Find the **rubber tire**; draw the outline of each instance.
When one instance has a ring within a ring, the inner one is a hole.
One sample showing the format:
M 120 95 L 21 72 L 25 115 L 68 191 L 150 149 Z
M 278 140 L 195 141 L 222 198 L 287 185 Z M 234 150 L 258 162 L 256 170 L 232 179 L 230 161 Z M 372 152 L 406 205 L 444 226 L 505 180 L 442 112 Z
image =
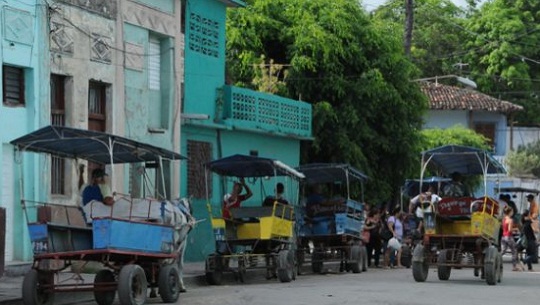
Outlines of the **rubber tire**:
M 366 272 L 368 269 L 368 257 L 367 250 L 365 246 L 361 246 L 361 250 L 362 264 L 362 272 Z
M 444 249 L 439 252 L 439 253 L 437 261 L 437 271 L 439 280 L 443 281 L 447 281 L 449 279 L 451 272 L 451 267 L 446 266 L 442 266 L 439 264 L 446 264 L 448 261 L 448 250 Z
M 281 282 L 289 282 L 293 281 L 295 264 L 294 261 L 294 251 L 288 250 L 283 250 L 278 253 L 277 274 L 278 278 Z
M 212 253 L 206 261 L 205 268 L 205 278 L 208 284 L 211 285 L 221 285 L 222 283 L 223 274 L 222 269 L 222 260 L 221 256 L 213 254 Z M 211 260 L 215 261 L 214 262 L 214 267 L 211 269 L 209 266 L 209 261 Z
M 141 305 L 145 304 L 147 297 L 147 291 L 148 285 L 146 276 L 143 268 L 138 265 L 133 264 L 129 264 L 122 267 L 120 271 L 118 282 L 118 287 L 117 287 L 120 304 L 125 305 Z
M 312 272 L 315 273 L 322 273 L 323 269 L 323 266 L 322 255 L 316 252 L 315 251 L 312 255 L 312 260 L 311 264 Z
M 98 271 L 94 279 L 94 293 L 93 291 L 95 301 L 99 305 L 109 305 L 113 304 L 116 296 L 116 289 L 109 291 L 97 291 L 96 284 L 103 283 L 115 283 L 116 281 L 114 273 L 108 269 L 103 269 Z
M 491 246 L 485 251 L 487 252 L 485 257 L 484 268 L 484 274 L 487 285 L 496 285 L 499 278 L 500 272 L 500 265 L 501 263 L 499 259 L 499 255 L 498 251 L 495 247 Z
M 54 284 L 54 275 L 46 273 L 39 273 L 36 269 L 31 269 L 24 277 L 22 287 L 22 299 L 24 305 L 45 305 L 54 304 L 54 293 L 44 293 L 39 290 L 41 290 L 40 285 L 43 283 L 50 284 Z
M 178 269 L 176 264 L 169 264 L 167 265 L 162 265 L 159 272 L 158 283 L 158 292 L 162 299 L 163 303 L 174 303 L 178 300 L 180 292 L 180 279 Z
M 429 266 L 429 262 L 425 260 L 424 253 L 424 246 L 419 244 L 415 247 L 413 251 L 412 264 L 412 269 L 413 277 L 416 282 L 425 282 L 428 276 Z
M 361 247 L 358 245 L 354 245 L 350 247 L 350 260 L 348 264 L 349 265 L 349 269 L 354 273 L 361 273 L 362 271 L 362 256 Z

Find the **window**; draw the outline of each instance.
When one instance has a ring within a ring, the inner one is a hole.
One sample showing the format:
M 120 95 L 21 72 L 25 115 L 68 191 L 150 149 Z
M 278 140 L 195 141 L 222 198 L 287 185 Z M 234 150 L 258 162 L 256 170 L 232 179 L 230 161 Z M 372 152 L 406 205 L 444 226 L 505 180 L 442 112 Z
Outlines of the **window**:
M 160 90 L 160 84 L 161 62 L 161 54 L 160 41 L 156 39 L 151 39 L 149 43 L 149 68 L 148 72 L 149 76 L 149 89 L 154 90 Z
M 174 39 L 157 34 L 151 34 L 148 43 L 148 56 L 147 60 L 148 70 L 148 87 L 149 91 L 148 96 L 148 127 L 151 129 L 168 129 L 171 116 L 172 105 L 175 103 L 173 91 L 175 87 L 174 76 Z
M 495 147 L 496 140 L 495 136 L 496 126 L 494 123 L 475 123 L 474 126 L 474 131 L 479 134 L 483 135 L 484 137 L 488 139 L 488 143 L 491 147 L 492 151 L 495 151 L 496 145 Z
M 3 104 L 10 106 L 24 106 L 25 102 L 25 86 L 24 69 L 10 66 L 3 65 L 3 83 Z
M 64 126 L 65 124 L 65 77 L 60 75 L 51 75 L 50 85 L 51 89 L 51 125 Z M 51 194 L 58 194 L 62 195 L 65 194 L 65 187 L 66 175 L 65 171 L 66 165 L 66 161 L 61 158 L 53 156 L 51 159 Z
M 105 83 L 93 81 L 90 81 L 89 85 L 88 100 L 88 129 L 90 130 L 104 132 L 106 131 L 106 119 L 107 115 L 106 111 L 107 107 L 108 93 L 109 85 Z M 89 162 L 86 173 L 87 175 L 87 181 L 91 181 L 91 174 L 93 170 L 97 168 L 102 168 L 98 163 Z
M 93 81 L 91 81 L 89 85 L 88 104 L 88 116 L 89 121 L 88 125 L 89 130 L 99 131 L 104 132 L 106 129 L 106 111 L 107 89 L 107 84 Z
M 197 198 L 206 198 L 206 184 L 208 183 L 208 192 L 212 194 L 212 182 L 211 184 L 212 175 L 208 175 L 208 180 L 209 181 L 205 181 L 205 171 L 204 164 L 211 161 L 212 151 L 211 143 L 206 142 L 188 140 L 187 143 L 188 160 L 187 169 L 187 174 L 188 178 L 187 181 L 188 195 Z

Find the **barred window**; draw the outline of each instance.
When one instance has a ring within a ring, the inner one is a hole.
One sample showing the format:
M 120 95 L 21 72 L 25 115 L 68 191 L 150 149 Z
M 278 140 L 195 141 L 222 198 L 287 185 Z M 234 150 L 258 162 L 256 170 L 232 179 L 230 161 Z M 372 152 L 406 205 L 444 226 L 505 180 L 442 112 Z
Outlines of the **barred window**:
M 11 66 L 3 65 L 2 69 L 3 73 L 2 83 L 3 87 L 3 104 L 10 106 L 24 106 L 25 102 L 25 84 L 24 69 Z
M 59 75 L 51 75 L 50 83 L 51 91 L 51 125 L 64 126 L 65 124 L 65 76 Z M 58 194 L 62 195 L 66 193 L 65 190 L 66 175 L 65 171 L 66 165 L 66 161 L 59 157 L 51 156 L 51 194 Z

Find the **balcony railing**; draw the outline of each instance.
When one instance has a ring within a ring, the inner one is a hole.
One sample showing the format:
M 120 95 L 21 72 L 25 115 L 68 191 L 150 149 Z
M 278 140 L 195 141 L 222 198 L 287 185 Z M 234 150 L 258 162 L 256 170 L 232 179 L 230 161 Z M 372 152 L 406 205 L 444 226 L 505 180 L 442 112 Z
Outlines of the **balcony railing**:
M 302 137 L 311 137 L 312 115 L 312 106 L 308 103 L 289 99 L 274 95 L 237 87 L 229 86 L 224 86 L 224 116 L 227 123 L 235 127 L 254 129 L 271 132 L 275 132 Z

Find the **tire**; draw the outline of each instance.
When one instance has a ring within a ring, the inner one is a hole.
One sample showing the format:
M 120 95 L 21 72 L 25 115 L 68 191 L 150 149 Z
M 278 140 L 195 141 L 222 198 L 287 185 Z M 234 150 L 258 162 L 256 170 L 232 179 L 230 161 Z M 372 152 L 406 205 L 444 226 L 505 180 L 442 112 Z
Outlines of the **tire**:
M 278 253 L 278 264 L 277 273 L 278 279 L 282 282 L 289 282 L 293 281 L 295 264 L 294 261 L 294 251 L 288 250 L 283 250 Z
M 314 252 L 311 257 L 312 263 L 311 261 L 312 272 L 315 273 L 322 273 L 323 268 L 323 264 L 322 257 L 323 257 L 320 253 Z
M 501 268 L 500 267 L 501 263 L 499 259 L 499 252 L 495 247 L 491 246 L 486 250 L 486 254 L 484 260 L 484 272 L 486 283 L 489 285 L 496 285 L 497 282 L 500 276 L 500 272 Z
M 100 305 L 109 305 L 113 304 L 116 294 L 116 288 L 109 290 L 105 290 L 108 289 L 104 287 L 102 288 L 97 288 L 97 286 L 101 286 L 99 284 L 107 283 L 116 284 L 115 274 L 109 269 L 103 269 L 98 271 L 94 279 L 94 292 L 93 292 L 96 303 Z
M 451 272 L 451 267 L 447 266 L 443 266 L 448 262 L 448 255 L 449 251 L 445 249 L 439 252 L 437 263 L 438 276 L 439 280 L 444 281 L 448 280 L 450 276 Z
M 352 245 L 350 249 L 350 261 L 348 262 L 349 268 L 353 273 L 361 273 L 362 271 L 362 258 L 361 247 L 358 245 Z
M 412 255 L 412 251 L 410 246 L 406 245 L 402 246 L 401 263 L 404 267 L 409 268 L 411 267 Z
M 160 268 L 158 282 L 158 291 L 164 303 L 175 303 L 178 299 L 180 292 L 180 281 L 178 269 L 175 264 L 171 264 L 167 265 L 164 265 Z
M 223 275 L 222 266 L 222 257 L 218 255 L 214 254 L 212 254 L 207 258 L 205 266 L 205 278 L 208 284 L 211 285 L 221 285 L 222 283 L 222 273 Z
M 54 292 L 45 292 L 42 286 L 45 285 L 54 285 L 54 274 L 46 272 L 40 272 L 32 268 L 24 277 L 22 287 L 22 297 L 24 305 L 45 305 L 54 304 Z
M 125 305 L 142 305 L 146 302 L 148 285 L 146 276 L 144 270 L 139 265 L 129 264 L 122 267 L 119 275 L 118 286 L 118 295 L 120 304 Z
M 425 282 L 427 278 L 429 269 L 429 262 L 426 260 L 424 252 L 424 245 L 418 245 L 413 249 L 412 265 L 412 269 L 413 277 L 416 282 Z
M 361 250 L 362 266 L 362 272 L 366 272 L 368 269 L 368 259 L 367 250 L 365 246 L 361 246 Z

